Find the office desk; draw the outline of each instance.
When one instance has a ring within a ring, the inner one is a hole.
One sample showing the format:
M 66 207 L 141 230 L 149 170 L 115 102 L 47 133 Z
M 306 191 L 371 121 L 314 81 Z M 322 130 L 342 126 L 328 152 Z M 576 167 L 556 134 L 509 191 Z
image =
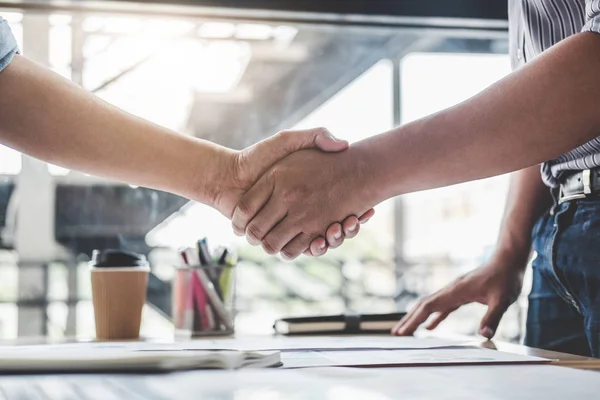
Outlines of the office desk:
M 478 338 L 462 336 L 451 338 L 459 343 L 474 346 L 516 354 L 538 357 L 552 360 L 550 365 L 590 370 L 600 370 L 600 359 L 593 358 L 558 352 L 539 349 L 498 341 L 489 341 Z M 0 345 L 4 346 L 9 345 L 25 345 L 88 342 L 93 339 L 75 339 L 71 338 L 61 339 L 51 339 L 40 337 L 34 337 L 30 338 L 22 338 L 15 340 L 6 340 L 0 341 Z M 239 335 L 243 338 L 250 338 L 255 337 L 264 341 L 265 335 L 256 336 L 246 335 Z M 168 341 L 171 339 L 161 338 L 148 338 L 142 340 L 153 341 Z M 205 339 L 222 339 L 222 337 L 210 337 Z M 435 335 L 427 334 L 427 336 L 437 337 Z
M 465 399 L 492 400 L 507 399 L 514 400 L 540 398 L 547 400 L 562 400 L 568 397 L 584 400 L 597 400 L 600 392 L 600 377 L 597 372 L 579 370 L 575 368 L 600 369 L 600 360 L 534 349 L 504 343 L 473 340 L 467 344 L 505 351 L 554 359 L 554 365 L 543 364 L 517 365 L 405 367 L 401 368 L 310 368 L 294 370 L 272 369 L 229 371 L 195 371 L 166 374 L 132 374 L 38 375 L 0 376 L 0 398 L 10 400 L 14 399 L 155 400 L 178 400 L 197 399 L 240 400 L 272 399 L 313 400 L 317 399 L 340 400 L 364 399 L 383 400 L 403 398 L 410 399 Z M 14 344 L 26 345 L 58 342 L 40 338 L 0 342 L 1 345 Z M 565 369 L 559 365 L 574 367 Z M 64 340 L 59 343 L 74 341 Z
M 230 400 L 378 400 L 404 399 L 417 400 L 427 399 L 528 400 L 534 399 L 553 400 L 562 400 L 571 398 L 579 400 L 597 400 L 600 392 L 600 376 L 596 372 L 544 365 L 520 365 L 516 366 L 490 366 L 382 368 L 378 369 L 350 368 L 316 368 L 296 370 L 285 370 L 197 371 L 154 375 L 132 374 L 116 375 L 102 374 L 68 375 L 40 375 L 0 376 L 0 394 L 4 400 L 195 400 L 201 399 Z
M 571 354 L 532 348 L 521 345 L 514 344 L 497 341 L 480 341 L 475 344 L 481 347 L 516 354 L 526 355 L 544 358 L 552 360 L 551 364 L 553 365 L 581 369 L 596 370 L 600 370 L 600 359 L 575 355 Z

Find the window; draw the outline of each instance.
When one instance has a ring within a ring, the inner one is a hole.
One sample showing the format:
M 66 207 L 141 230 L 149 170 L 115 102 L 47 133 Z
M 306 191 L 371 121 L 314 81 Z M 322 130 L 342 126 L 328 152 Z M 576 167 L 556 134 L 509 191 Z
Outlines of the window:
M 404 123 L 460 101 L 508 73 L 505 38 L 446 38 L 443 33 L 404 31 L 400 29 L 279 23 L 274 21 L 209 20 L 101 14 L 69 15 L 15 14 L 9 21 L 27 54 L 108 101 L 132 113 L 179 132 L 240 149 L 282 129 L 326 126 L 336 135 L 352 142 L 392 129 L 401 108 Z M 119 247 L 148 254 L 155 274 L 168 287 L 176 259 L 172 250 L 207 235 L 213 244 L 236 245 L 242 258 L 237 275 L 238 311 L 237 329 L 243 332 L 267 332 L 276 317 L 353 310 L 361 312 L 387 312 L 408 306 L 417 296 L 429 292 L 484 259 L 494 240 L 506 184 L 506 177 L 392 199 L 378 206 L 376 216 L 364 228 L 360 237 L 319 259 L 303 258 L 291 263 L 269 256 L 232 235 L 229 222 L 216 211 L 169 194 L 96 178 L 50 165 L 39 168 L 21 168 L 20 154 L 0 147 L 0 213 L 0 244 L 15 256 L 0 267 L 1 282 L 16 294 L 2 299 L 6 313 L 0 308 L 1 335 L 7 337 L 19 334 L 93 335 L 94 325 L 86 260 L 93 249 Z M 21 310 L 16 281 L 2 278 L 19 271 L 22 278 L 36 280 L 41 292 L 27 305 L 39 308 L 40 324 L 17 325 Z M 145 329 L 168 332 L 168 323 L 149 307 L 144 313 Z M 40 182 L 35 196 L 20 195 L 19 182 Z M 14 217 L 33 208 L 41 215 L 34 226 Z M 27 29 L 35 28 L 38 35 L 35 50 L 29 53 Z M 470 311 L 460 318 L 476 327 L 477 322 Z M 37 267 L 39 274 L 21 272 Z M 435 40 L 422 40 L 433 33 Z M 23 240 L 15 242 L 16 231 Z
M 508 187 L 508 175 L 403 196 L 405 228 L 404 256 L 407 263 L 402 274 L 402 287 L 400 303 L 409 307 L 417 297 L 432 293 L 486 261 L 494 247 L 499 229 Z M 459 53 L 413 53 L 404 58 L 401 63 L 402 103 L 402 116 L 406 123 L 462 102 L 510 73 L 509 57 L 505 54 Z M 467 335 L 478 334 L 480 318 L 485 314 L 485 307 L 480 305 L 470 305 L 460 309 L 447 319 L 438 329 Z M 520 314 L 524 311 L 522 302 L 518 302 L 507 313 L 498 331 L 498 336 L 506 340 L 519 340 L 522 334 Z

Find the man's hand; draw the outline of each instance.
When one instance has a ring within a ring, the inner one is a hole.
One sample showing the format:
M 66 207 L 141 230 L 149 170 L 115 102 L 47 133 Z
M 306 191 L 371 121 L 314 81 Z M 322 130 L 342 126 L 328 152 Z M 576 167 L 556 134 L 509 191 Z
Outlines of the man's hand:
M 355 216 L 351 216 L 347 218 L 341 223 L 335 223 L 328 228 L 325 238 L 320 237 L 312 241 L 309 249 L 304 252 L 305 255 L 317 257 L 325 254 L 328 248 L 334 249 L 342 245 L 345 239 L 350 239 L 356 236 L 360 230 L 360 225 L 369 221 L 373 216 L 375 212 L 374 209 L 370 209 L 359 218 Z
M 434 318 L 427 324 L 426 329 L 433 330 L 454 311 L 464 305 L 475 302 L 486 305 L 488 309 L 480 324 L 480 334 L 489 339 L 493 337 L 503 315 L 511 304 L 516 300 L 521 293 L 524 265 L 515 265 L 511 258 L 499 258 L 465 275 L 441 290 L 421 300 L 392 330 L 392 335 L 412 335 L 421 324 L 428 320 L 431 315 L 435 314 Z
M 217 208 L 230 219 L 234 208 L 238 203 L 244 193 L 274 164 L 289 155 L 299 150 L 314 148 L 326 152 L 339 152 L 348 149 L 348 142 L 335 138 L 325 127 L 300 131 L 283 131 L 271 137 L 241 151 L 234 153 L 229 163 L 224 169 L 226 173 L 220 183 L 220 189 L 217 194 L 215 203 Z M 347 216 L 342 223 L 333 223 L 326 232 L 326 239 L 322 237 L 317 238 L 306 253 L 308 255 L 319 256 L 325 254 L 328 248 L 335 248 L 342 244 L 345 238 L 352 238 L 359 232 L 361 223 L 365 223 L 374 214 L 374 210 L 369 210 L 359 218 L 353 215 Z
M 231 219 L 235 207 L 245 192 L 267 171 L 276 163 L 291 154 L 299 150 L 315 148 L 325 152 L 339 152 L 348 149 L 348 141 L 336 139 L 325 127 L 307 130 L 297 131 L 282 131 L 241 151 L 235 152 L 227 159 L 226 164 L 222 168 L 221 182 L 215 182 L 218 191 L 215 195 L 215 205 L 218 210 Z
M 293 259 L 307 250 L 311 242 L 326 230 L 328 226 L 350 215 L 361 215 L 369 210 L 374 203 L 372 191 L 368 190 L 366 169 L 359 152 L 351 148 L 338 154 L 326 154 L 312 150 L 300 151 L 289 156 L 269 170 L 242 198 L 233 214 L 232 223 L 237 234 L 246 234 L 250 243 L 257 245 L 262 243 L 264 250 L 271 254 L 281 253 L 286 258 Z

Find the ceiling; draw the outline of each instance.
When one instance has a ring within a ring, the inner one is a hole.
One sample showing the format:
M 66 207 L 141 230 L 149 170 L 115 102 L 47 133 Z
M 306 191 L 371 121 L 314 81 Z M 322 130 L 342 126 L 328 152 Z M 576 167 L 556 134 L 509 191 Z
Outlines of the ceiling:
M 249 19 L 264 18 L 285 20 L 290 22 L 299 21 L 322 21 L 347 24 L 400 26 L 448 26 L 472 28 L 506 29 L 507 11 L 507 0 L 356 0 L 334 1 L 312 0 L 104 0 L 14 0 L 0 1 L 0 7 L 7 8 L 42 9 L 121 12 L 188 16 L 221 16 L 244 17 Z

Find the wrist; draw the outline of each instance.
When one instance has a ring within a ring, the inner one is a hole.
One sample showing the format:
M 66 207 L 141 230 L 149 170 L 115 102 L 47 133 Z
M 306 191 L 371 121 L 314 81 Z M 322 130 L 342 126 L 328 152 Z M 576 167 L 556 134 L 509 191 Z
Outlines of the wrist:
M 362 206 L 366 207 L 365 211 L 384 201 L 385 191 L 381 188 L 385 185 L 381 181 L 382 175 L 377 173 L 377 165 L 374 164 L 369 147 L 362 143 L 358 143 L 349 147 L 350 148 L 339 155 L 343 156 L 347 161 L 345 168 L 348 172 L 347 176 L 351 179 L 351 187 L 347 188 L 353 192 L 353 197 L 359 201 Z
M 360 198 L 362 202 L 370 208 L 396 195 L 395 192 L 395 183 L 390 181 L 388 176 L 389 171 L 383 158 L 385 157 L 377 147 L 377 143 L 367 141 L 363 141 L 352 145 L 343 154 L 349 158 L 349 164 L 348 169 L 352 178 L 353 183 L 354 195 Z
M 504 243 L 499 243 L 496 248 L 492 257 L 492 263 L 505 265 L 520 271 L 523 271 L 526 267 L 530 256 L 531 250 L 530 245 L 521 244 L 517 245 Z
M 415 183 L 415 169 L 418 169 L 422 158 L 418 156 L 420 150 L 410 148 L 414 137 L 419 136 L 423 129 L 418 123 L 414 122 L 396 128 L 388 132 L 368 138 L 351 146 L 351 149 L 355 148 L 360 149 L 364 161 L 367 178 L 365 189 L 371 194 L 375 204 L 406 193 L 424 189 L 423 181 L 417 177 Z
M 212 144 L 209 151 L 205 153 L 205 157 L 198 157 L 198 154 L 202 154 L 199 150 L 200 141 L 197 141 L 194 145 L 188 146 L 187 151 L 188 156 L 181 159 L 187 160 L 186 164 L 186 168 L 189 172 L 184 183 L 187 187 L 187 196 L 191 199 L 213 207 L 226 214 L 224 204 L 228 194 L 235 186 L 235 174 L 236 156 L 237 152 L 223 147 Z M 206 143 L 202 143 L 202 147 L 206 147 Z

